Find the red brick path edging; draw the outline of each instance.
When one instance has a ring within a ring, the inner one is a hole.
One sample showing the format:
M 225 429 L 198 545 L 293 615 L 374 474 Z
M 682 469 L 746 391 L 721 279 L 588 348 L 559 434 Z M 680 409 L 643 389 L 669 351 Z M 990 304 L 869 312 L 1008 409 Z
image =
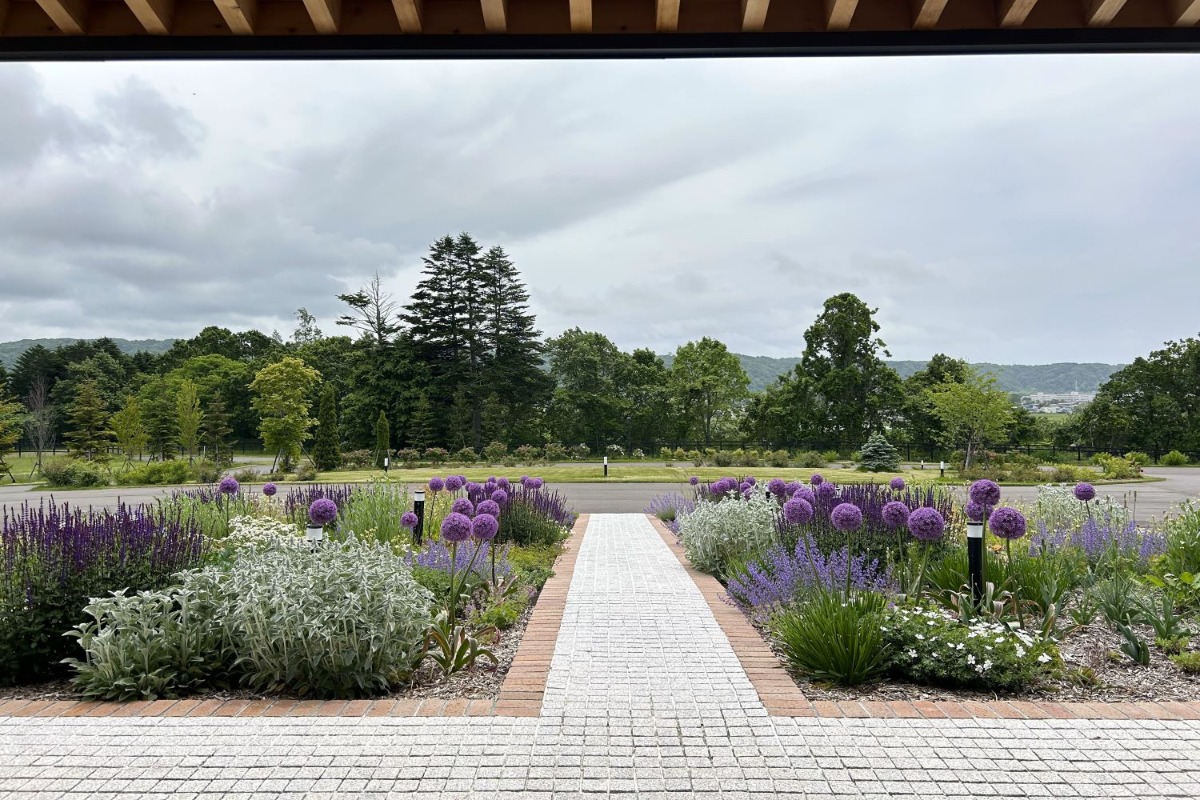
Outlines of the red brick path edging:
M 709 606 L 770 715 L 789 717 L 891 718 L 1066 719 L 1200 720 L 1200 702 L 1111 702 L 991 701 L 809 701 L 759 634 L 740 610 L 729 601 L 724 587 L 712 576 L 697 570 L 691 565 L 676 537 L 656 516 L 648 514 L 648 518 L 694 582 Z
M 496 699 L 393 698 L 377 700 L 330 701 L 193 699 L 115 702 L 20 699 L 0 701 L 0 717 L 439 717 L 486 716 L 537 716 L 540 712 L 547 677 L 580 544 L 587 526 L 588 515 L 580 515 L 554 566 L 554 573 L 541 590 L 512 664 Z

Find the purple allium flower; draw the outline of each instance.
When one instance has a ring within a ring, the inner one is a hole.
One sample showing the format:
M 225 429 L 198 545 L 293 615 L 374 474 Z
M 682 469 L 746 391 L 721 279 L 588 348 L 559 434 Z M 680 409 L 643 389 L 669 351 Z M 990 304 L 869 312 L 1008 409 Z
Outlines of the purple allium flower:
M 466 498 L 458 498 L 451 504 L 451 512 L 471 516 L 475 511 L 473 502 Z
M 971 484 L 968 493 L 971 500 L 985 507 L 994 507 L 999 501 L 1001 492 L 999 487 L 995 482 L 985 479 L 980 479 Z
M 472 528 L 472 520 L 462 513 L 452 512 L 443 519 L 441 526 L 442 538 L 448 542 L 461 542 L 466 540 L 471 536 Z
M 897 491 L 903 491 L 906 485 L 905 481 L 902 477 L 896 476 L 889 483 L 890 488 Z
M 331 523 L 336 520 L 338 513 L 338 509 L 335 502 L 327 498 L 320 498 L 313 501 L 309 508 L 308 515 L 310 520 L 314 525 L 323 526 Z
M 790 497 L 794 495 L 796 491 L 803 487 L 803 484 L 797 481 L 791 481 L 786 484 L 785 489 L 785 494 Z
M 983 505 L 974 501 L 969 501 L 965 507 L 965 512 L 969 521 L 978 523 L 984 521 L 985 509 Z
M 826 482 L 822 482 L 821 484 L 817 485 L 816 494 L 819 498 L 826 500 L 832 499 L 836 494 L 836 488 L 833 484 Z
M 277 487 L 273 482 L 268 482 L 263 485 L 262 490 L 263 494 L 268 497 L 273 497 L 277 492 Z
M 494 539 L 497 534 L 499 527 L 497 517 L 486 514 L 481 514 L 472 521 L 471 529 L 471 533 L 474 538 L 478 540 L 487 541 Z
M 991 513 L 988 523 L 989 528 L 993 534 L 1001 538 L 1012 540 L 1025 536 L 1027 525 L 1025 517 L 1015 509 L 1007 507 L 1000 507 Z
M 858 529 L 863 524 L 863 514 L 859 507 L 850 503 L 841 503 L 831 511 L 831 522 L 838 531 L 847 532 Z
M 691 476 L 688 481 L 691 486 L 696 486 L 699 484 L 700 480 L 698 476 Z
M 784 517 L 788 524 L 793 525 L 802 525 L 808 523 L 812 518 L 814 513 L 812 505 L 806 500 L 793 497 L 784 503 L 783 510 Z
M 531 479 L 529 475 L 522 475 L 519 480 L 520 483 L 525 486 L 529 486 L 528 485 Z
M 883 506 L 881 513 L 881 517 L 886 526 L 893 528 L 899 528 L 905 525 L 909 522 L 910 512 L 907 505 L 898 501 L 890 501 Z
M 504 505 L 508 502 L 509 498 L 508 492 L 503 489 L 497 489 L 490 494 L 490 499 L 500 506 Z
M 819 486 L 824 483 L 824 478 L 818 473 L 814 473 L 810 479 L 810 484 L 814 486 Z
M 800 485 L 791 495 L 793 498 L 805 500 L 811 505 L 815 505 L 816 501 L 816 494 L 806 486 Z
M 743 479 L 743 483 L 748 484 L 751 486 L 757 486 L 757 479 L 753 476 L 747 476 Z
M 498 488 L 507 491 L 511 490 L 511 484 L 508 478 L 500 477 L 496 482 Z
M 223 494 L 230 495 L 237 494 L 240 488 L 238 481 L 233 476 L 225 476 L 220 481 L 218 485 L 218 491 Z
M 747 482 L 743 481 L 738 486 L 739 491 L 744 495 L 748 494 L 753 487 L 753 485 Z
M 447 491 L 455 492 L 462 488 L 465 482 L 461 476 L 455 475 L 451 475 L 445 481 L 445 487 Z
M 411 530 L 415 529 L 419 521 L 417 515 L 411 511 L 406 511 L 401 515 L 400 522 L 401 527 Z
M 499 518 L 501 510 L 500 505 L 496 502 L 492 500 L 483 500 L 476 506 L 476 515 L 488 515 Z
M 446 486 L 446 482 L 441 477 L 435 476 L 428 481 L 428 488 L 430 491 L 435 493 L 443 490 Z
M 1090 483 L 1084 482 L 1079 482 L 1074 489 L 1074 494 L 1077 499 L 1085 503 L 1094 499 L 1096 494 L 1096 490 Z
M 538 490 L 542 488 L 544 484 L 543 478 L 536 477 L 531 480 L 531 488 L 534 490 Z
M 753 487 L 746 486 L 740 490 L 740 492 L 742 497 L 747 500 L 751 499 L 753 495 Z
M 924 541 L 936 541 L 943 537 L 945 529 L 945 520 L 935 508 L 922 506 L 912 511 L 908 517 L 907 524 L 910 532 L 916 539 Z
M 465 487 L 466 491 L 470 494 L 478 493 L 482 491 L 482 487 L 478 483 L 472 482 L 466 482 Z
M 768 491 L 773 495 L 777 497 L 781 497 L 785 496 L 786 488 L 786 483 L 780 478 L 773 478 L 768 483 Z

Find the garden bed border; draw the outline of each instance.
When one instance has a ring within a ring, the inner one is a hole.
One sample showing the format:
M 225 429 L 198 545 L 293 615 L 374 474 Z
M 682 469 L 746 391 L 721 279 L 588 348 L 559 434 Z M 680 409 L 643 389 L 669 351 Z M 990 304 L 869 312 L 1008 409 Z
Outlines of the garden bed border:
M 1071 702 L 1002 700 L 980 701 L 809 701 L 758 631 L 728 596 L 724 586 L 714 577 L 693 567 L 674 533 L 654 514 L 646 514 L 648 519 L 699 589 L 770 716 L 789 717 L 973 719 L 998 719 L 1181 720 L 1200 720 L 1200 701 L 1126 702 Z
M 49 700 L 27 699 L 0 700 L 0 717 L 162 717 L 167 718 L 190 717 L 466 717 L 492 716 L 535 717 L 540 714 L 546 683 L 579 550 L 590 516 L 584 513 L 578 517 L 553 567 L 554 571 L 539 594 L 509 670 L 496 699 L 440 698 L 388 698 L 376 700 L 200 699 L 111 702 L 80 700 Z

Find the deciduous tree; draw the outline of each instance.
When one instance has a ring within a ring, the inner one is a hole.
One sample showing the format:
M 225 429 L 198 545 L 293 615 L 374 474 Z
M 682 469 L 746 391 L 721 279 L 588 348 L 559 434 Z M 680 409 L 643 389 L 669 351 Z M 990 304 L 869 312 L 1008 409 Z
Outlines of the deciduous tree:
M 297 358 L 288 356 L 259 370 L 251 384 L 252 402 L 260 417 L 260 434 L 266 449 L 277 454 L 285 470 L 290 468 L 294 460 L 299 457 L 302 445 L 310 436 L 309 432 L 315 420 L 309 415 L 311 404 L 309 398 L 313 388 L 320 379 L 319 373 Z

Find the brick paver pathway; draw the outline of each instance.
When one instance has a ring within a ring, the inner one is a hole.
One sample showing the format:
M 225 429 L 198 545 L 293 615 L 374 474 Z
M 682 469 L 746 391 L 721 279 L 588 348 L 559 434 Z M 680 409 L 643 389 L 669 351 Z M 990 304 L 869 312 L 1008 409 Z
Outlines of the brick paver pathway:
M 250 718 L 0 718 L 0 798 L 109 797 L 177 798 L 382 797 L 420 791 L 420 797 L 566 797 L 617 794 L 649 798 L 854 797 L 1200 797 L 1200 722 L 1179 720 L 846 719 L 768 716 L 702 595 L 655 529 L 640 515 L 593 515 L 579 554 L 539 717 L 433 718 L 262 717 Z

